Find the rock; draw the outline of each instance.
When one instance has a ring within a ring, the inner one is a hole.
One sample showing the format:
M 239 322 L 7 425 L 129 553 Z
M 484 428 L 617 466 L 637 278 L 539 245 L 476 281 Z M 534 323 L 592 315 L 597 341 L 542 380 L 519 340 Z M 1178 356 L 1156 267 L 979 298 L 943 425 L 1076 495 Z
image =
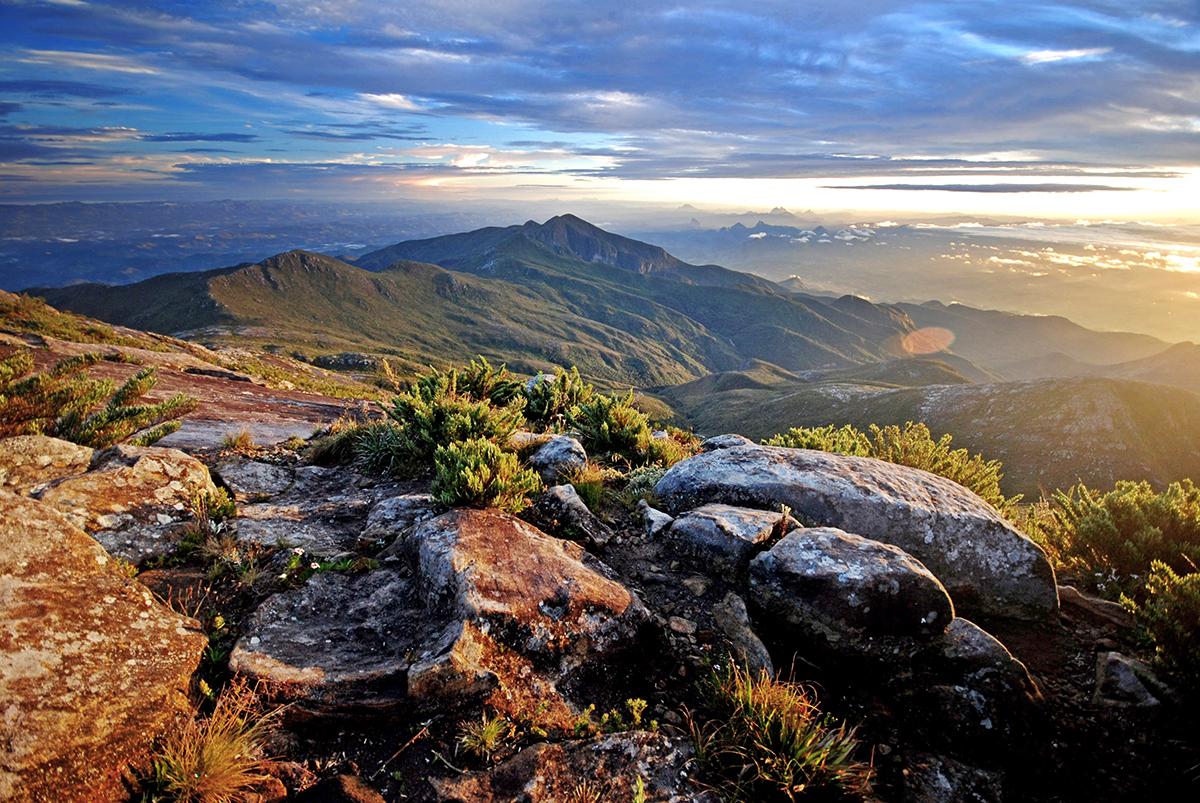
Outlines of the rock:
M 156 603 L 148 590 L 123 575 L 103 548 L 62 514 L 43 503 L 0 490 L 0 634 L 0 776 L 0 800 L 111 801 L 128 799 L 122 780 L 128 766 L 144 766 L 154 740 L 188 710 L 186 690 L 208 640 L 193 623 Z
M 749 670 L 756 673 L 762 671 L 770 675 L 774 674 L 773 663 L 768 650 L 753 630 L 744 600 L 735 593 L 730 592 L 726 594 L 722 602 L 713 608 L 714 623 L 727 639 L 735 657 Z
M 380 501 L 373 506 L 368 513 L 365 526 L 358 539 L 358 546 L 365 549 L 371 546 L 385 546 L 395 540 L 398 535 L 415 525 L 433 518 L 436 514 L 437 506 L 430 494 L 421 494 L 411 493 L 389 497 Z
M 538 473 L 545 484 L 560 483 L 576 470 L 587 464 L 587 454 L 582 444 L 575 438 L 565 435 L 553 435 L 540 446 L 527 460 L 530 467 Z
M 550 487 L 535 500 L 531 516 L 541 528 L 559 537 L 583 543 L 593 548 L 605 547 L 613 536 L 612 530 L 595 517 L 572 485 L 567 484 Z
M 927 753 L 915 753 L 904 757 L 902 779 L 898 800 L 904 803 L 998 803 L 1002 802 L 1003 776 L 999 773 L 974 767 L 951 758 Z
M 89 468 L 93 455 L 93 449 L 66 441 L 39 435 L 29 435 L 0 439 L 0 488 L 24 495 L 28 495 L 53 481 L 85 472 Z
M 692 575 L 683 579 L 681 583 L 693 596 L 702 597 L 706 594 L 710 586 L 710 580 L 706 577 L 699 575 Z
M 743 436 L 735 434 L 726 434 L 711 437 L 706 439 L 701 443 L 700 448 L 701 452 L 709 452 L 724 449 L 738 447 L 752 447 L 757 445 L 752 440 Z
M 718 572 L 745 570 L 752 556 L 762 549 L 783 523 L 783 513 L 749 509 L 720 504 L 707 504 L 676 517 L 666 532 L 666 537 L 674 549 L 701 565 Z
M 299 589 L 272 595 L 250 616 L 230 657 L 230 670 L 268 685 L 274 697 L 303 703 L 305 710 L 312 713 L 365 713 L 397 707 L 407 699 L 407 676 L 412 657 L 436 644 L 449 621 L 430 621 L 415 596 L 411 582 L 394 570 L 383 569 L 359 575 L 326 572 L 315 575 Z
M 356 547 L 367 524 L 369 513 L 380 500 L 396 495 L 398 485 L 386 482 L 363 488 L 359 483 L 360 475 L 345 469 L 314 466 L 304 466 L 294 470 L 294 481 L 286 492 L 257 503 L 240 505 L 235 523 L 237 536 L 243 540 L 274 546 L 279 545 L 302 548 L 307 552 L 322 556 L 331 556 L 350 551 Z
M 1132 629 L 1135 623 L 1133 615 L 1123 606 L 1118 603 L 1086 594 L 1069 585 L 1059 585 L 1058 589 L 1060 602 L 1065 612 L 1069 612 L 1116 626 L 1123 629 Z
M 673 632 L 682 635 L 694 635 L 697 629 L 696 623 L 683 617 L 677 616 L 670 616 L 668 619 L 668 627 Z
M 554 433 L 537 433 L 526 431 L 515 431 L 509 436 L 508 443 L 508 447 L 512 450 L 518 452 L 527 452 L 548 442 L 554 435 Z
M 651 538 L 655 538 L 675 521 L 673 517 L 650 506 L 644 498 L 638 501 L 637 510 L 642 518 L 645 534 Z
M 292 798 L 299 803 L 386 803 L 382 795 L 356 775 L 341 774 L 320 781 Z
M 943 680 L 950 679 L 975 686 L 988 685 L 994 690 L 1002 690 L 1006 705 L 1018 705 L 1023 700 L 1040 697 L 1040 692 L 1025 666 L 996 638 L 969 620 L 956 617 L 951 622 L 944 633 L 932 644 L 924 656 L 928 673 Z
M 912 655 L 924 644 L 943 632 L 955 614 L 952 603 L 943 586 L 922 564 L 901 549 L 830 528 L 796 529 L 750 563 L 750 600 L 773 639 L 785 650 L 806 650 L 810 645 L 850 658 L 877 659 Z
M 559 803 L 573 800 L 624 801 L 633 800 L 636 779 L 642 779 L 647 800 L 669 803 L 716 803 L 716 796 L 688 780 L 692 750 L 685 739 L 640 731 L 632 731 L 599 737 L 590 740 L 534 744 L 494 768 L 452 778 L 432 780 L 437 798 L 448 803 Z
M 422 524 L 404 537 L 416 579 L 431 608 L 446 610 L 473 621 L 486 620 L 504 632 L 503 643 L 527 655 L 561 660 L 566 670 L 630 644 L 638 628 L 649 619 L 643 604 L 615 578 L 611 570 L 577 544 L 553 538 L 517 518 L 492 510 L 461 509 L 452 511 Z
M 1140 708 L 1158 707 L 1162 703 L 1151 689 L 1159 689 L 1163 686 L 1154 673 L 1146 665 L 1113 651 L 1097 654 L 1095 690 L 1092 703 L 1119 707 Z
M 803 449 L 741 445 L 708 451 L 677 463 L 661 478 L 655 490 L 668 512 L 675 513 L 713 502 L 770 509 L 785 505 L 808 520 L 900 547 L 918 559 L 942 581 L 960 608 L 1014 618 L 1043 619 L 1057 609 L 1058 601 L 1053 570 L 1041 549 L 1006 523 L 993 508 L 959 484 L 930 473 L 869 458 L 844 456 Z
M 176 449 L 120 445 L 97 453 L 88 472 L 61 480 L 41 493 L 40 500 L 62 512 L 74 524 L 88 532 L 112 554 L 135 563 L 172 552 L 191 514 L 191 505 L 198 494 L 216 492 L 208 471 L 201 462 Z
M 250 617 L 229 661 L 233 671 L 263 682 L 277 699 L 297 703 L 298 714 L 349 716 L 382 715 L 404 705 L 427 710 L 478 703 L 487 694 L 492 707 L 549 704 L 548 716 L 569 723 L 569 711 L 556 693 L 556 684 L 580 668 L 608 661 L 632 645 L 649 616 L 639 600 L 612 577 L 610 571 L 576 544 L 555 539 L 514 517 L 487 510 L 456 510 L 414 526 L 399 536 L 384 567 L 361 575 L 320 573 L 297 589 L 273 595 Z
M 263 497 L 272 497 L 286 492 L 295 481 L 295 472 L 292 468 L 238 457 L 219 462 L 214 470 L 239 502 L 257 501 Z

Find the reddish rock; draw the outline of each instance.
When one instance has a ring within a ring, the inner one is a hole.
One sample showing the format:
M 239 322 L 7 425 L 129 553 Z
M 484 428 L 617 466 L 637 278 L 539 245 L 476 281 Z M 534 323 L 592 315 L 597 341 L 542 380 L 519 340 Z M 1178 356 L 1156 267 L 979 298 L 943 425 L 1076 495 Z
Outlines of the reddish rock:
M 194 623 L 157 604 L 147 589 L 117 571 L 109 554 L 61 513 L 40 502 L 0 490 L 0 652 L 0 799 L 62 803 L 125 800 L 127 793 L 121 781 L 128 767 L 146 761 L 153 742 L 187 706 L 185 692 L 207 640 Z
M 122 445 L 97 453 L 88 472 L 62 480 L 43 492 L 39 499 L 65 515 L 75 525 L 90 533 L 112 554 L 133 562 L 168 553 L 173 549 L 182 530 L 180 525 L 191 518 L 190 507 L 196 494 L 216 492 L 208 471 L 201 462 L 177 450 L 157 447 L 138 447 Z
M 92 448 L 41 435 L 27 435 L 0 440 L 0 487 L 19 494 L 26 495 L 51 482 L 87 471 L 93 458 Z

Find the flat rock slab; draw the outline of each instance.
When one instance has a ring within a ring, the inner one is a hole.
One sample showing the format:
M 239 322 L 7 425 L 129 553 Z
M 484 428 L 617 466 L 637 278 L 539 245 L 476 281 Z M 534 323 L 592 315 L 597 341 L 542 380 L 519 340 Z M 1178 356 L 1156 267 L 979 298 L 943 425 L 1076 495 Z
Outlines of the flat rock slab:
M 683 514 L 676 518 L 667 530 L 666 535 L 673 547 L 695 561 L 717 570 L 733 570 L 744 569 L 752 558 L 771 538 L 783 521 L 783 513 L 744 508 L 715 503 L 710 503 Z
M 168 554 L 176 547 L 185 523 L 191 518 L 191 503 L 198 494 L 216 492 L 208 471 L 200 461 L 175 449 L 121 445 L 96 453 L 89 471 L 54 483 L 40 494 L 40 500 L 65 514 L 72 523 L 88 532 L 112 554 L 134 563 Z
M 942 584 L 918 561 L 898 548 L 829 528 L 796 529 L 750 563 L 750 603 L 760 612 L 770 638 L 783 649 L 803 651 L 810 646 L 851 658 L 876 659 L 914 655 L 924 644 L 943 632 L 954 616 L 953 606 Z
M 527 803 L 558 803 L 575 800 L 626 801 L 634 799 L 636 778 L 642 778 L 646 800 L 667 803 L 716 803 L 717 797 L 689 781 L 689 765 L 693 753 L 686 740 L 642 731 L 632 731 L 581 741 L 535 744 L 491 770 L 434 782 L 438 799 L 453 803 L 507 803 L 512 800 Z
M 844 456 L 809 450 L 749 445 L 734 445 L 705 452 L 677 463 L 660 479 L 655 491 L 669 512 L 676 514 L 712 502 L 768 509 L 786 505 L 802 518 L 899 547 L 917 558 L 942 581 L 960 607 L 993 615 L 1040 620 L 1057 610 L 1058 600 L 1053 570 L 1042 550 L 1007 523 L 992 507 L 961 485 L 930 473 L 869 458 Z
M 379 501 L 396 494 L 396 484 L 385 483 L 362 487 L 359 474 L 342 469 L 311 466 L 301 466 L 292 470 L 292 481 L 284 492 L 239 507 L 235 527 L 239 539 L 257 543 L 301 548 L 314 555 L 331 556 L 354 550 L 366 526 L 369 514 Z
M 143 765 L 154 742 L 187 707 L 186 690 L 208 640 L 193 623 L 156 603 L 147 589 L 122 575 L 104 549 L 62 514 L 41 502 L 0 490 L 0 686 L 0 799 L 20 801 L 112 801 L 128 799 L 122 779 L 129 765 Z
M 91 448 L 66 441 L 41 435 L 30 435 L 0 439 L 0 487 L 18 494 L 27 495 L 51 482 L 86 472 L 90 466 L 94 453 Z
M 435 516 L 439 507 L 430 494 L 424 493 L 407 493 L 385 498 L 375 504 L 369 511 L 364 528 L 360 535 L 359 546 L 366 548 L 373 546 L 379 547 L 386 546 L 402 533 L 410 528 Z
M 249 619 L 230 657 L 231 670 L 268 684 L 274 696 L 303 702 L 311 708 L 327 711 L 384 709 L 402 703 L 407 697 L 407 673 L 412 660 L 436 641 L 447 622 L 431 622 L 415 600 L 410 582 L 394 570 L 380 570 L 358 575 L 329 572 L 315 575 L 302 588 L 270 596 Z
M 237 502 L 246 502 L 279 495 L 289 490 L 296 481 L 296 474 L 294 468 L 243 458 L 225 459 L 215 466 L 215 471 L 226 485 L 234 494 Z

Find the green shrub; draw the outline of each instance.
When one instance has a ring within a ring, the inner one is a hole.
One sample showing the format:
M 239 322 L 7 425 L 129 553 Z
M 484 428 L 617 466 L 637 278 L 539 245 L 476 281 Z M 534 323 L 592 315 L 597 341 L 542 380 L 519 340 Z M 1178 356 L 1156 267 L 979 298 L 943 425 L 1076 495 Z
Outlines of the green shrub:
M 304 450 L 303 457 L 310 464 L 324 466 L 342 465 L 351 462 L 356 456 L 357 441 L 362 432 L 364 424 L 348 416 L 341 416 L 324 429 L 315 431 Z
M 495 369 L 484 357 L 479 356 L 466 365 L 441 371 L 435 368 L 415 380 L 412 392 L 428 399 L 439 396 L 456 395 L 500 406 L 509 405 L 521 392 L 524 384 L 504 366 Z
M 1051 519 L 1039 534 L 1047 550 L 1062 570 L 1078 576 L 1081 584 L 1113 600 L 1123 593 L 1137 597 L 1154 561 L 1158 561 L 1177 572 L 1190 572 L 1200 560 L 1200 489 L 1191 480 L 1183 480 L 1158 493 L 1148 482 L 1118 482 L 1113 490 L 1103 493 L 1078 485 L 1065 492 L 1058 491 L 1051 500 Z
M 353 433 L 350 447 L 354 458 L 363 469 L 368 472 L 387 474 L 400 474 L 411 468 L 411 459 L 408 442 L 403 435 L 400 427 L 389 421 L 378 421 L 358 426 Z
M 606 480 L 613 476 L 620 476 L 618 472 L 607 469 L 591 461 L 589 461 L 568 474 L 564 480 L 573 486 L 580 497 L 591 511 L 597 511 L 601 502 Z
M 699 440 L 689 432 L 673 427 L 666 427 L 666 437 L 649 437 L 643 450 L 643 456 L 646 463 L 662 466 L 668 468 L 676 463 L 693 455 L 699 450 Z
M 147 446 L 180 428 L 177 419 L 196 408 L 196 399 L 180 394 L 158 403 L 144 403 L 140 399 L 156 385 L 156 368 L 142 368 L 117 388 L 111 380 L 96 380 L 88 376 L 85 369 L 104 359 L 101 354 L 91 353 L 65 359 L 42 372 L 33 372 L 33 360 L 29 351 L 20 351 L 0 360 L 0 437 L 29 434 L 43 434 L 95 448 L 103 448 L 124 442 Z
M 582 442 L 589 454 L 606 455 L 620 457 L 630 463 L 642 463 L 644 450 L 651 439 L 651 431 L 647 417 L 632 405 L 633 395 L 632 389 L 626 396 L 616 397 L 599 394 L 571 409 L 568 415 L 570 426 L 579 433 Z
M 793 801 L 802 795 L 806 797 L 859 799 L 870 791 L 873 769 L 869 763 L 854 758 L 858 747 L 855 730 L 823 713 L 808 688 L 774 677 L 764 671 L 756 674 L 735 664 L 714 671 L 704 686 L 706 701 L 713 715 L 707 728 L 691 723 L 690 729 L 703 769 L 718 782 L 718 787 L 728 799 L 764 801 Z
M 1125 596 L 1122 600 L 1134 614 L 1155 645 L 1157 663 L 1184 682 L 1182 686 L 1195 696 L 1200 685 L 1200 572 L 1180 574 L 1161 561 L 1154 561 L 1145 584 L 1145 601 L 1140 604 Z
M 952 449 L 952 435 L 946 434 L 935 441 L 925 424 L 908 422 L 902 427 L 892 425 L 881 427 L 872 424 L 866 433 L 848 425 L 840 427 L 794 428 L 765 441 L 766 445 L 812 449 L 847 455 L 869 457 L 928 471 L 951 480 L 971 490 L 1002 513 L 1009 514 L 1021 497 L 1006 498 L 1001 490 L 1003 466 L 999 461 L 989 460 L 978 454 L 972 455 L 965 449 Z
M 398 396 L 388 414 L 397 426 L 394 442 L 395 453 L 390 462 L 394 465 L 427 466 L 432 462 L 436 450 L 446 444 L 474 439 L 485 439 L 506 445 L 512 433 L 523 425 L 524 398 L 516 397 L 501 407 L 458 390 L 455 372 L 422 377 L 412 391 Z
M 488 439 L 476 438 L 437 448 L 434 459 L 436 473 L 432 486 L 432 493 L 436 501 L 447 506 L 490 507 L 513 513 L 517 513 L 529 506 L 528 496 L 541 489 L 541 483 L 536 473 L 521 467 L 516 455 L 505 451 Z
M 591 401 L 596 395 L 594 386 L 582 379 L 576 367 L 553 374 L 552 378 L 542 375 L 534 378 L 524 387 L 524 395 L 526 399 L 525 416 L 531 425 L 540 428 L 554 428 L 564 423 L 572 411 L 580 405 Z

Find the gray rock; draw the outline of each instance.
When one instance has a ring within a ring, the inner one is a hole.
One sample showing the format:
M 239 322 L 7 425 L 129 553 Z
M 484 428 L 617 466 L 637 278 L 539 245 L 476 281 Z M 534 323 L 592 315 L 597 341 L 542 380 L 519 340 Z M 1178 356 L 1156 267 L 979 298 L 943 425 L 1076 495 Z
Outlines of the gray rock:
M 954 614 L 953 606 L 943 586 L 920 562 L 900 549 L 831 528 L 795 529 L 771 548 L 754 558 L 750 565 L 750 600 L 772 639 L 784 650 L 805 650 L 812 646 L 852 659 L 874 660 L 910 656 L 946 629 Z
M 1053 570 L 1041 549 L 1009 525 L 993 508 L 962 486 L 931 473 L 867 458 L 843 456 L 809 450 L 743 445 L 708 451 L 675 464 L 658 483 L 655 490 L 668 512 L 677 513 L 711 501 L 773 510 L 784 504 L 808 520 L 900 547 L 917 558 L 943 582 L 962 609 L 1016 618 L 1041 619 L 1057 610 L 1058 600 Z
M 1120 653 L 1111 651 L 1098 654 L 1097 658 L 1095 691 L 1093 700 L 1095 704 L 1134 708 L 1151 708 L 1159 706 L 1161 702 L 1151 688 L 1161 688 L 1162 684 L 1149 667 Z
M 1077 616 L 1081 615 L 1085 617 L 1125 629 L 1132 629 L 1135 623 L 1132 613 L 1120 604 L 1087 594 L 1070 585 L 1059 585 L 1058 589 L 1060 601 L 1064 612 Z
M 783 522 L 783 513 L 750 509 L 721 504 L 707 504 L 676 517 L 666 532 L 666 538 L 675 550 L 712 570 L 720 572 L 743 570 L 752 558 L 770 539 Z
M 294 470 L 287 467 L 239 457 L 220 461 L 215 468 L 216 473 L 234 494 L 238 502 L 245 502 L 265 497 L 276 496 L 285 492 L 290 488 L 295 480 Z
M 747 668 L 753 672 L 763 671 L 770 675 L 774 674 L 773 663 L 768 650 L 754 631 L 743 599 L 730 591 L 712 611 L 715 624 L 729 642 L 735 656 Z
M 905 757 L 903 763 L 902 782 L 898 799 L 903 803 L 1002 803 L 1003 777 L 1000 773 L 975 767 L 948 757 L 924 753 L 914 753 Z
M 539 527 L 556 536 L 585 544 L 593 549 L 605 546 L 613 536 L 611 529 L 595 517 L 571 484 L 551 486 L 535 500 L 531 515 Z
M 437 506 L 430 494 L 408 493 L 386 498 L 376 503 L 369 511 L 364 528 L 358 540 L 359 547 L 364 549 L 374 546 L 383 546 L 391 542 L 403 532 L 415 525 L 433 518 L 437 511 Z
M 725 434 L 711 437 L 706 439 L 701 443 L 700 448 L 701 452 L 709 452 L 723 449 L 746 446 L 755 446 L 756 444 L 750 439 L 740 435 L 734 434 Z
M 565 435 L 553 435 L 538 447 L 528 459 L 529 466 L 538 473 L 545 484 L 559 483 L 576 470 L 587 464 L 587 454 L 582 444 L 575 438 Z
M 642 518 L 645 534 L 651 538 L 655 538 L 674 522 L 673 517 L 650 506 L 644 498 L 638 501 L 637 510 Z
M 446 651 L 453 642 L 442 637 L 451 623 L 448 619 L 432 620 L 419 602 L 410 581 L 394 570 L 383 569 L 360 575 L 326 572 L 315 575 L 301 588 L 271 596 L 250 617 L 230 657 L 231 671 L 267 684 L 278 697 L 301 702 L 307 710 L 322 713 L 382 711 L 406 701 L 409 663 L 423 652 Z

